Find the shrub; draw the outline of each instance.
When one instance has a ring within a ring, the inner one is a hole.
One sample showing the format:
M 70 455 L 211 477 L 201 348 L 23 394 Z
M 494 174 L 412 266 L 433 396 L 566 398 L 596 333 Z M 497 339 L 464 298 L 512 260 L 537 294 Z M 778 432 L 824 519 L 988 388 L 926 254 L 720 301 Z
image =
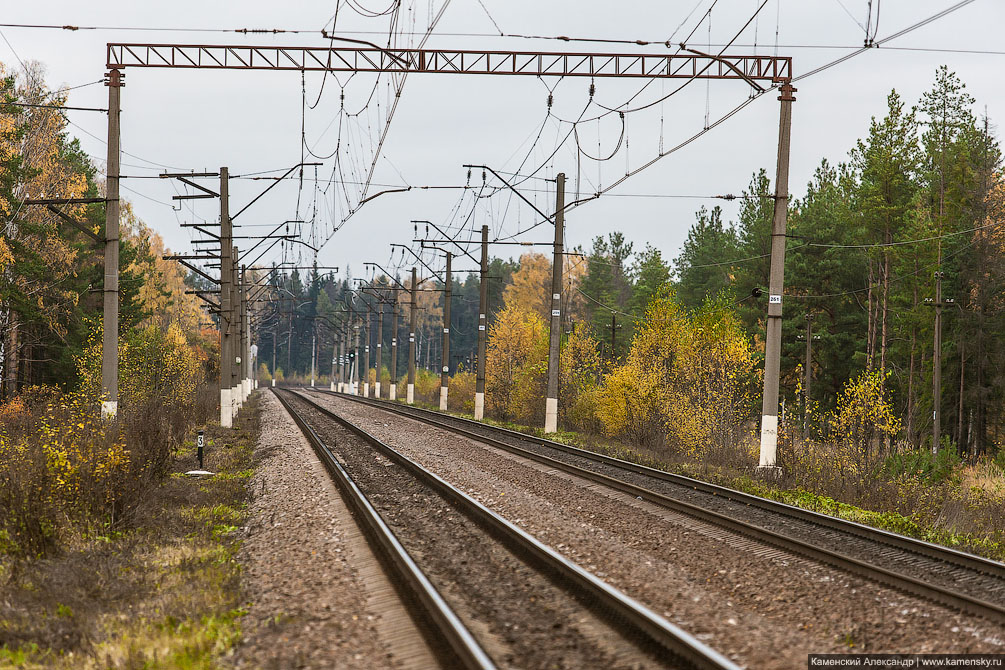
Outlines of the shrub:
M 258 373 L 258 378 L 261 385 L 267 385 L 271 384 L 272 376 L 267 366 L 265 362 L 260 363 Z
M 901 422 L 895 415 L 885 389 L 885 382 L 889 374 L 876 370 L 865 370 L 856 378 L 849 380 L 838 398 L 835 410 L 827 415 L 831 438 L 841 446 L 849 463 L 863 471 L 875 466 L 881 456 L 880 449 L 883 444 L 889 445 L 890 441 L 900 430 Z
M 0 529 L 7 537 L 15 555 L 41 555 L 54 546 L 58 538 L 58 530 L 64 519 L 104 519 L 113 523 L 126 500 L 134 491 L 129 482 L 136 465 L 116 422 L 106 422 L 99 417 L 91 401 L 80 394 L 70 394 L 40 410 L 29 419 L 3 423 L 0 436 Z M 20 402 L 15 399 L 3 413 L 19 411 L 11 405 Z
M 448 396 L 448 410 L 456 412 L 465 412 L 470 413 L 474 411 L 474 397 L 476 385 L 476 373 L 459 370 L 454 376 L 450 378 L 450 384 Z
M 928 449 L 914 449 L 898 454 L 891 455 L 884 461 L 882 469 L 883 474 L 890 478 L 908 477 L 931 483 L 943 482 L 954 478 L 958 479 L 956 471 L 962 461 L 955 448 L 950 447 L 941 449 L 934 454 Z
M 165 330 L 153 327 L 126 335 L 119 344 L 119 412 L 112 422 L 100 418 L 96 401 L 100 393 L 101 351 L 100 330 L 94 334 L 77 363 L 82 381 L 80 390 L 63 396 L 51 389 L 31 389 L 0 409 L 0 489 L 0 535 L 8 552 L 21 556 L 41 555 L 56 545 L 61 530 L 98 524 L 115 525 L 168 470 L 172 454 L 194 422 L 216 412 L 215 390 L 196 392 L 206 367 L 178 327 L 172 326 Z
M 744 333 L 731 301 L 726 295 L 708 301 L 699 309 L 690 312 L 681 307 L 670 287 L 663 287 L 647 308 L 646 319 L 639 326 L 624 365 L 617 368 L 605 379 L 599 394 L 598 416 L 607 434 L 624 436 L 639 444 L 654 444 L 661 441 L 693 458 L 705 459 L 712 448 L 729 449 L 737 442 L 739 428 L 749 409 L 751 385 L 756 378 L 751 346 Z
M 512 307 L 507 307 L 499 313 L 488 334 L 486 362 L 486 409 L 496 417 L 505 420 L 513 419 L 527 424 L 543 422 L 545 405 L 548 341 L 548 329 L 543 319 L 537 313 Z
M 559 416 L 563 425 L 574 429 L 597 430 L 596 409 L 598 378 L 601 366 L 598 344 L 586 327 L 575 327 L 563 344 L 560 354 L 559 377 Z
M 440 376 L 424 368 L 416 367 L 415 373 L 414 398 L 416 402 L 423 403 L 430 405 L 438 405 L 439 401 Z M 397 398 L 403 401 L 407 398 L 407 373 L 402 375 L 398 382 L 397 391 Z

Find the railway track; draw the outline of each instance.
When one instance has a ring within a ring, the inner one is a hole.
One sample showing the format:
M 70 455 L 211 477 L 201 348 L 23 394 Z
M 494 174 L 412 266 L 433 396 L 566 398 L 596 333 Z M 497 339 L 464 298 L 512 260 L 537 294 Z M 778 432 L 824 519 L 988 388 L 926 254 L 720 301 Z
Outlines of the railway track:
M 415 617 L 435 648 L 446 649 L 445 667 L 485 668 L 506 667 L 651 667 L 737 669 L 737 665 L 673 624 L 580 567 L 367 432 L 302 395 L 287 389 L 275 393 L 300 427 L 340 489 L 403 595 L 403 600 L 417 608 Z
M 391 402 L 321 391 L 419 421 L 612 488 L 762 542 L 934 602 L 999 623 L 1005 623 L 1005 564 L 959 551 L 666 472 L 464 418 Z

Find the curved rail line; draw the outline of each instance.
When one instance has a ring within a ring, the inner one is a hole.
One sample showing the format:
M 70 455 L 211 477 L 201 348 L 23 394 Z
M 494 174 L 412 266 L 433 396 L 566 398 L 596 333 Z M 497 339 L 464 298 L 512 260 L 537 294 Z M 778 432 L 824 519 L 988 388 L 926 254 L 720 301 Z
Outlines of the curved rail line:
M 381 454 L 448 500 L 470 518 L 499 537 L 520 555 L 528 558 L 540 570 L 559 582 L 567 591 L 584 598 L 610 613 L 620 622 L 623 629 L 664 651 L 688 668 L 715 670 L 739 670 L 739 666 L 685 631 L 574 563 L 523 530 L 364 430 L 301 394 L 287 390 L 275 393 L 312 441 L 322 445 L 321 451 L 334 462 L 341 474 L 348 480 L 348 476 L 315 432 L 283 396 L 288 393 L 352 433 L 373 447 Z
M 928 600 L 997 622 L 1005 622 L 1005 564 L 949 548 L 700 481 L 481 422 L 412 406 L 321 390 L 326 394 L 347 399 L 407 417 L 538 462 L 660 505 L 780 548 L 832 566 Z M 704 494 L 718 501 L 726 501 L 847 535 L 851 539 L 874 543 L 880 546 L 879 558 L 888 560 L 906 552 L 916 563 L 919 557 L 937 564 L 934 569 L 953 573 L 946 579 L 971 588 L 969 592 L 932 583 L 916 576 L 861 557 L 838 551 L 710 509 L 708 505 L 685 501 L 615 476 L 603 474 L 539 452 L 542 447 L 562 455 L 569 455 L 614 468 L 626 474 L 640 475 L 652 482 L 664 482 Z M 974 592 L 996 596 L 994 602 Z

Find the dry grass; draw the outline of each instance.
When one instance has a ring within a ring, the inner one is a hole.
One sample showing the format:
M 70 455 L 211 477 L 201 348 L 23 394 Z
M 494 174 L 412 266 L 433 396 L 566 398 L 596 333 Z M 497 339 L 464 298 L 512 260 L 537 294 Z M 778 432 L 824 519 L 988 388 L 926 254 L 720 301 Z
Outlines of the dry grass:
M 836 445 L 824 443 L 792 446 L 791 441 L 781 443 L 779 453 L 783 474 L 779 480 L 766 481 L 753 476 L 753 465 L 757 463 L 759 447 L 751 424 L 740 429 L 741 438 L 736 444 L 711 448 L 700 461 L 682 450 L 655 443 L 630 444 L 592 433 L 563 431 L 546 437 L 650 467 L 680 474 L 869 525 L 1005 561 L 1005 474 L 1000 464 L 987 460 L 975 464 L 957 463 L 934 477 L 884 472 L 882 457 L 855 461 Z M 490 420 L 486 422 L 543 437 L 542 429 Z
M 253 469 L 252 451 L 258 435 L 257 401 L 250 400 L 232 431 L 207 426 L 206 468 L 217 473 L 213 478 L 191 478 L 180 473 L 197 467 L 192 435 L 166 466 L 173 473 L 151 487 L 116 529 L 92 530 L 66 537 L 59 550 L 42 560 L 14 560 L 7 555 L 0 574 L 0 666 L 4 668 L 107 669 L 124 670 L 155 668 L 199 669 L 216 667 L 216 662 L 239 638 L 240 603 L 238 599 L 239 566 L 234 558 L 238 544 L 236 533 L 244 516 L 245 484 Z
M 965 465 L 961 470 L 961 488 L 975 492 L 980 492 L 988 497 L 997 498 L 1005 501 L 1005 469 L 993 461 L 983 460 L 973 464 Z

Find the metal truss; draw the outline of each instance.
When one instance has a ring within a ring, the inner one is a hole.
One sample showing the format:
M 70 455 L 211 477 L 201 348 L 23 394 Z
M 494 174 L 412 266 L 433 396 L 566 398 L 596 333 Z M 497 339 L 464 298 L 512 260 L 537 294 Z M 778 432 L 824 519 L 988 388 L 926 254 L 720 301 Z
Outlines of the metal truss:
M 484 51 L 424 49 L 383 49 L 367 47 L 310 47 L 109 43 L 107 47 L 107 68 L 116 70 L 131 67 L 159 68 L 306 71 L 469 74 L 686 79 L 730 79 L 757 82 L 785 83 L 792 79 L 792 57 L 750 55 L 730 56 L 671 54 L 654 55 L 646 54 Z

